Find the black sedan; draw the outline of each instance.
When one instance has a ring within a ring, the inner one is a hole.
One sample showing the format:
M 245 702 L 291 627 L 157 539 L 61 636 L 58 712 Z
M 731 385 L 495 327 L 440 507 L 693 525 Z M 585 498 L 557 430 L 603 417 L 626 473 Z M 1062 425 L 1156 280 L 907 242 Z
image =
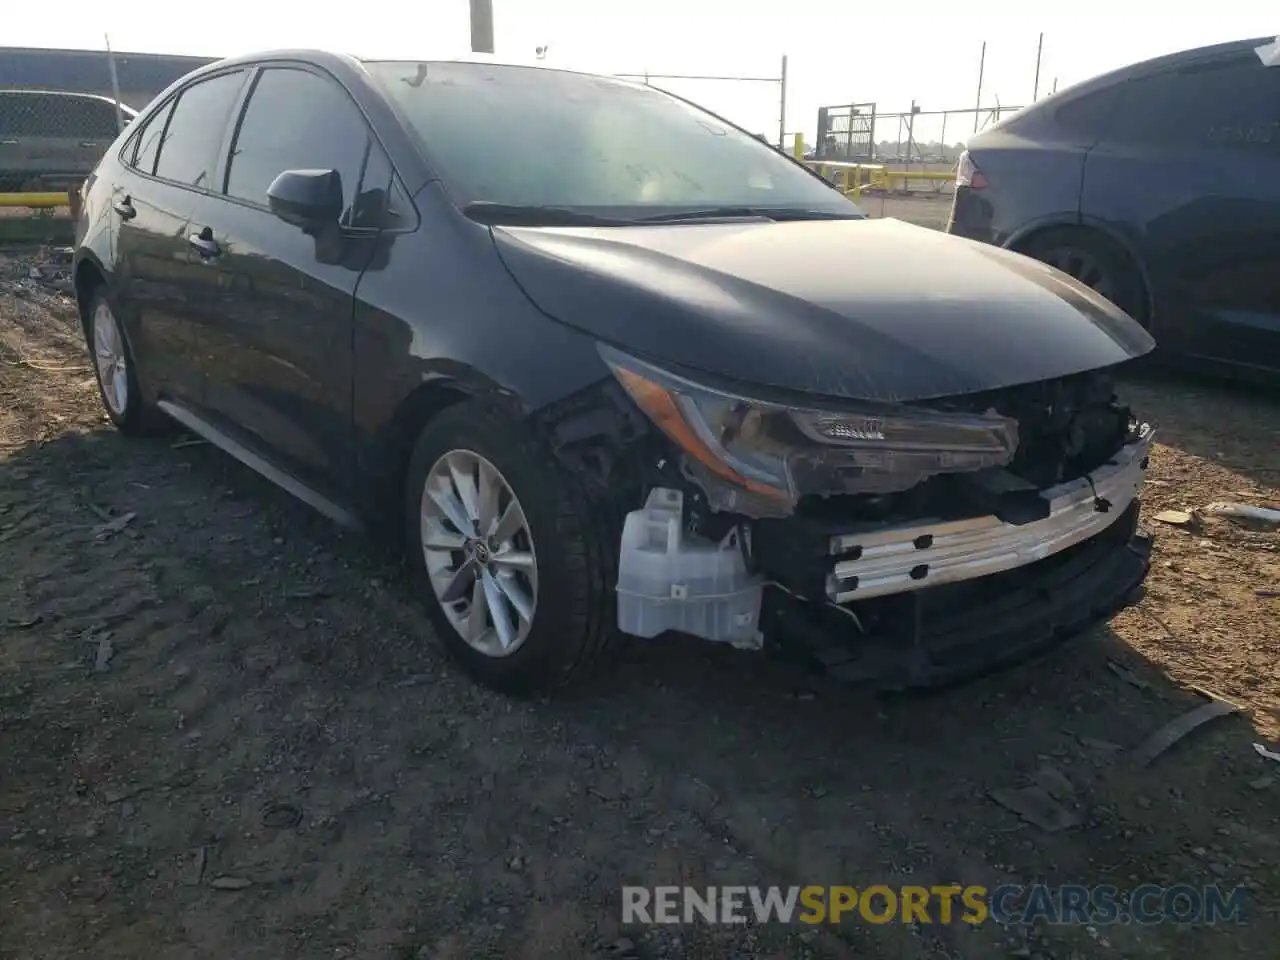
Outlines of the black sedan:
M 1148 567 L 1137 502 L 1152 433 L 1113 395 L 1110 372 L 1151 349 L 1151 337 L 1104 298 L 1059 272 L 1017 255 L 892 221 L 873 221 L 809 170 L 735 126 L 667 93 L 609 78 L 543 69 L 446 62 L 363 62 L 331 54 L 287 52 L 219 62 L 183 78 L 146 108 L 86 182 L 75 264 L 76 292 L 108 415 L 127 434 L 180 422 L 342 523 L 383 528 L 402 538 L 439 636 L 476 678 L 507 691 L 545 690 L 586 675 L 618 633 L 648 638 L 671 631 L 751 649 L 777 644 L 844 676 L 897 686 L 950 680 L 1032 652 L 1107 615 L 1132 598 Z
M 1232 376 L 1271 381 L 1280 378 L 1280 44 L 1274 36 L 1208 47 L 1167 56 L 1110 73 L 1049 97 L 972 139 L 961 160 L 949 232 L 1016 250 L 1056 266 L 1104 294 L 1154 333 L 1163 355 Z

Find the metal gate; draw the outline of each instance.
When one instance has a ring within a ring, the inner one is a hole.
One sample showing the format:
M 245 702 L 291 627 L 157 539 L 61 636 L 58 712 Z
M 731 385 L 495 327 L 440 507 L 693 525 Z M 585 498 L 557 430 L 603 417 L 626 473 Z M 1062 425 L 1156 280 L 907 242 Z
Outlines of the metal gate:
M 875 159 L 875 125 L 876 103 L 859 103 L 840 106 L 820 107 L 818 114 L 818 135 L 815 158 L 821 160 L 844 161 L 867 161 Z

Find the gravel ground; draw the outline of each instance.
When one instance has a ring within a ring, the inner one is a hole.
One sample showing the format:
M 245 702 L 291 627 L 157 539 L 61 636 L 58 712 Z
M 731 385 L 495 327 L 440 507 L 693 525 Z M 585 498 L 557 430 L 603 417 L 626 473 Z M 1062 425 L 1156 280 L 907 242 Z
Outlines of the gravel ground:
M 624 645 L 620 663 L 589 693 L 561 702 L 515 703 L 476 688 L 447 665 L 398 566 L 370 543 L 344 535 L 213 448 L 179 438 L 127 441 L 105 422 L 69 298 L 26 277 L 31 258 L 0 257 L 0 957 L 613 958 L 1273 957 L 1280 928 L 1280 767 L 1251 748 L 1280 738 L 1280 535 L 1205 517 L 1187 527 L 1161 526 L 1147 599 L 1114 622 L 1040 660 L 960 688 L 925 697 L 875 697 L 760 658 L 682 640 Z M 621 884 L 948 883 L 995 885 L 1004 882 L 1246 885 L 1250 922 L 1217 927 L 888 925 L 620 928 Z M 1126 389 L 1160 431 L 1146 495 L 1149 513 L 1228 499 L 1264 505 L 1280 502 L 1280 401 L 1217 385 L 1145 376 Z M 1244 712 L 1212 721 L 1143 768 L 1130 751 L 1161 725 L 1203 702 L 1202 688 L 1233 700 Z M 1054 833 L 1022 821 L 990 796 L 1035 779 L 1051 783 L 1078 825 Z

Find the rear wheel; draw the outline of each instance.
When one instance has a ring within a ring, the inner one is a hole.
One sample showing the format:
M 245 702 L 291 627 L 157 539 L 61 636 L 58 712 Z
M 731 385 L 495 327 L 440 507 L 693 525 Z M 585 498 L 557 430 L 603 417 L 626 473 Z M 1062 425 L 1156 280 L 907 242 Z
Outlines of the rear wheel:
M 1144 287 L 1140 273 L 1126 252 L 1102 234 L 1083 230 L 1051 230 L 1032 238 L 1021 251 L 1058 269 L 1084 284 L 1119 307 L 1135 319 L 1146 326 L 1147 316 Z
M 573 477 L 560 466 L 549 449 L 503 414 L 480 403 L 465 403 L 446 411 L 426 426 L 416 444 L 407 477 L 405 497 L 406 544 L 434 625 L 450 654 L 479 682 L 508 693 L 546 692 L 589 675 L 613 634 L 613 574 L 617 544 Z
M 166 424 L 165 416 L 144 400 L 138 385 L 136 366 L 122 328 L 108 300 L 104 288 L 98 287 L 91 296 L 89 305 L 88 340 L 103 404 L 110 419 L 123 433 L 137 435 L 154 432 Z

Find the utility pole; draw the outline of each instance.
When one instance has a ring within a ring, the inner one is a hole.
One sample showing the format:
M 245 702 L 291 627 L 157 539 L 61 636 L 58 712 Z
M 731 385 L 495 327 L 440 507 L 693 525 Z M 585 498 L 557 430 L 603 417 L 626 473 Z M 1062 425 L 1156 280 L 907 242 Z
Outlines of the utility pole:
M 1039 40 L 1037 50 L 1035 73 L 1035 78 L 1033 90 L 1033 104 L 1038 98 L 1038 89 L 1041 61 L 1044 34 L 1042 31 L 1039 35 Z
M 787 90 L 788 58 L 784 53 L 781 60 L 780 84 L 780 108 L 779 121 L 778 150 L 785 150 L 785 146 L 787 115 Z
M 982 44 L 978 77 L 977 94 L 974 115 L 974 122 L 973 131 L 976 135 L 978 129 L 981 104 L 982 87 L 985 62 L 986 41 L 984 40 Z
M 110 44 L 109 35 L 104 34 L 111 86 L 113 95 L 118 133 L 123 131 L 125 125 L 122 112 L 118 77 L 114 55 Z
M 494 30 L 492 0 L 470 0 L 470 16 L 471 50 L 477 53 L 494 53 Z

